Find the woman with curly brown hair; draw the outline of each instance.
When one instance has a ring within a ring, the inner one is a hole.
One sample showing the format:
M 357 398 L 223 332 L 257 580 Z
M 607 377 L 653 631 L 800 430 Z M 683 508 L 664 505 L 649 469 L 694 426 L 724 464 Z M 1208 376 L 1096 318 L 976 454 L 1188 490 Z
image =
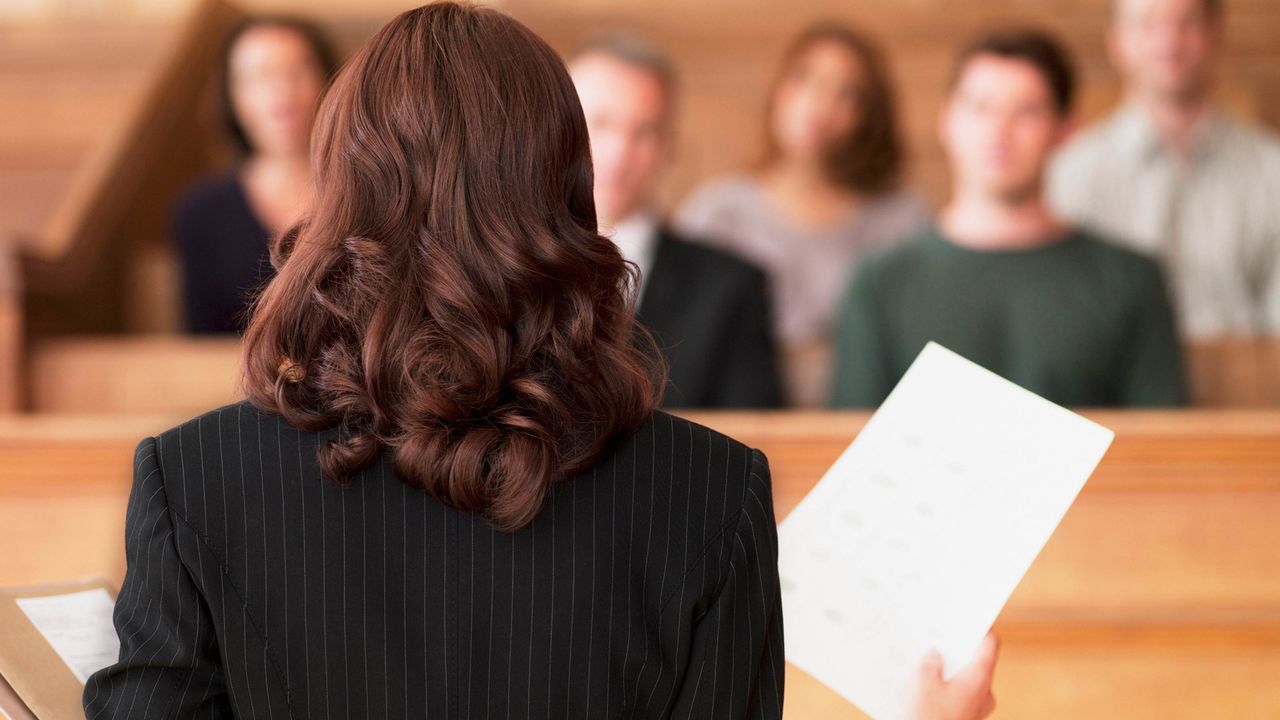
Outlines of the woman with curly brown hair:
M 295 717 L 780 718 L 783 699 L 782 624 L 769 470 L 763 455 L 723 435 L 655 410 L 664 380 L 655 349 L 634 318 L 636 272 L 596 229 L 586 125 L 570 80 L 557 54 L 527 29 L 497 11 L 442 3 L 407 12 L 382 29 L 340 72 L 322 102 L 313 140 L 317 200 L 308 217 L 273 248 L 277 274 L 258 301 L 245 341 L 245 401 L 206 414 L 139 444 L 126 530 L 129 569 L 114 613 L 121 644 L 119 662 L 92 675 L 84 692 L 87 717 Z

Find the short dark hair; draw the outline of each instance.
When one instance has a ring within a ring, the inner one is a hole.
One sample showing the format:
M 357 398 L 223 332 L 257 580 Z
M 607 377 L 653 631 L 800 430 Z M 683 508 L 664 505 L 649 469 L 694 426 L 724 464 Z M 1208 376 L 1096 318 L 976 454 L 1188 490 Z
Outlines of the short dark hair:
M 218 108 L 219 123 L 236 153 L 243 157 L 253 154 L 254 149 L 248 135 L 236 115 L 231 93 L 231 81 L 230 62 L 232 50 L 241 37 L 254 28 L 275 27 L 291 30 L 301 36 L 310 48 L 326 81 L 334 75 L 338 64 L 337 53 L 324 32 L 313 22 L 296 16 L 279 14 L 249 16 L 242 20 L 228 33 L 223 42 L 219 83 Z
M 567 58 L 569 63 L 590 55 L 597 54 L 608 57 L 652 75 L 660 83 L 668 103 L 672 101 L 676 92 L 677 78 L 673 63 L 662 49 L 644 36 L 632 32 L 622 31 L 613 31 L 593 37 L 575 49 Z
M 1043 77 L 1058 112 L 1063 115 L 1070 113 L 1074 102 L 1077 82 L 1072 60 L 1064 45 L 1049 32 L 1033 28 L 1006 28 L 988 32 L 975 38 L 961 50 L 954 65 L 950 85 L 954 89 L 967 65 L 977 56 L 988 55 L 1023 61 L 1035 67 Z

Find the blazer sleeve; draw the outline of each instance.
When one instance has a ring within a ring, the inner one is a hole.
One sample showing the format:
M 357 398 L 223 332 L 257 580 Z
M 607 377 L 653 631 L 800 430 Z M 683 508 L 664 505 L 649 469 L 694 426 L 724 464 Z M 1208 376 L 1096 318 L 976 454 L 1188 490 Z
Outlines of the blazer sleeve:
M 112 616 L 121 644 L 117 662 L 91 675 L 84 691 L 85 718 L 231 718 L 232 713 L 222 673 L 213 622 L 197 586 L 180 557 L 173 513 L 169 507 L 154 437 L 140 443 L 135 454 L 135 476 L 126 516 L 127 573 Z
M 689 666 L 670 716 L 727 719 L 744 718 L 778 720 L 782 715 L 785 668 L 781 598 L 777 562 L 777 538 L 768 465 L 764 455 L 756 449 L 737 525 L 728 550 L 724 579 L 716 598 L 694 625 Z

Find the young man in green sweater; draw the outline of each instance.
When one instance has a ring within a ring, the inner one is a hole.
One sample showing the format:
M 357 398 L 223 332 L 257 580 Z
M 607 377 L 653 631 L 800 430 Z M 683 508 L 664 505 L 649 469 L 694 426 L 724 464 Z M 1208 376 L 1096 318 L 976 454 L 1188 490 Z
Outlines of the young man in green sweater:
M 933 228 L 910 244 L 863 263 L 853 278 L 838 327 L 835 406 L 872 407 L 883 401 L 925 343 L 932 340 L 1057 403 L 1072 406 L 1176 406 L 1186 402 L 1178 340 L 1162 273 L 1155 261 L 1060 222 L 1048 208 L 1043 190 L 1044 172 L 1051 153 L 1068 134 L 1074 79 L 1069 60 L 1054 39 L 1037 31 L 1005 31 L 980 38 L 960 55 L 938 129 L 953 173 L 953 196 Z

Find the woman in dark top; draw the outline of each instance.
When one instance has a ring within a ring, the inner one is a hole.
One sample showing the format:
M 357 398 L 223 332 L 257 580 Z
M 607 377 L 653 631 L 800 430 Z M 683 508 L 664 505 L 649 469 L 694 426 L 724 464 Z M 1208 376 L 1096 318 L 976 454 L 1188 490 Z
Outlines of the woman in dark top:
M 292 17 L 266 16 L 247 19 L 229 35 L 224 52 L 221 91 L 221 113 L 224 129 L 239 158 L 233 170 L 198 183 L 185 191 L 175 207 L 173 229 L 183 273 L 187 330 L 198 333 L 226 333 L 243 331 L 248 303 L 270 276 L 269 239 L 295 223 L 311 196 L 308 142 L 315 110 L 322 88 L 335 67 L 333 51 L 315 26 Z
M 441 3 L 404 13 L 373 37 L 336 79 L 319 111 L 314 144 L 317 197 L 311 215 L 274 245 L 277 274 L 259 300 L 245 338 L 244 402 L 209 413 L 139 444 L 126 526 L 128 570 L 113 617 L 121 640 L 120 661 L 92 675 L 84 693 L 87 717 L 781 718 L 785 657 L 769 467 L 762 454 L 713 431 L 655 410 L 665 381 L 654 342 L 634 319 L 638 273 L 597 230 L 586 125 L 571 82 L 556 53 L 525 28 L 498 11 Z M 954 713 L 956 685 L 934 678 L 923 696 Z M 974 718 L 938 712 L 920 718 Z

